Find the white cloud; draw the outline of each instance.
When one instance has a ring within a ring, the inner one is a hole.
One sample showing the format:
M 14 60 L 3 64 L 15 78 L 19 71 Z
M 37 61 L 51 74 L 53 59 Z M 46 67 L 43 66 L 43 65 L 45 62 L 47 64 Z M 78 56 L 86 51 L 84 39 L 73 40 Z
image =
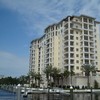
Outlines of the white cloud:
M 8 8 L 21 14 L 22 15 L 22 19 L 27 23 L 28 29 L 30 30 L 29 34 L 30 33 L 34 35 L 35 34 L 39 35 L 44 33 L 43 32 L 44 28 L 48 25 L 52 23 L 54 23 L 69 15 L 86 14 L 88 14 L 99 18 L 100 16 L 100 14 L 98 13 L 100 10 L 100 5 L 99 7 L 100 1 L 98 0 L 66 0 L 68 1 L 64 0 L 19 0 L 21 1 L 17 0 L 1 0 L 0 2 L 6 6 Z M 37 33 L 34 33 L 35 32 Z
M 32 35 L 36 34 L 39 35 L 43 34 L 44 28 L 48 27 L 47 26 L 47 25 L 57 22 L 57 21 L 62 19 L 62 18 L 67 16 L 68 15 L 73 14 L 74 10 L 74 5 L 76 1 L 74 0 L 66 0 L 68 1 L 64 0 L 19 0 L 21 1 L 17 0 L 1 0 L 0 2 L 4 5 L 9 9 L 14 11 L 20 13 L 21 17 L 22 15 L 22 20 L 24 20 L 27 24 L 27 26 L 30 31 L 29 33 L 34 34 Z M 35 32 L 37 33 L 34 33 Z
M 98 19 L 99 21 L 100 19 L 100 12 L 99 14 L 100 10 L 100 5 L 99 7 L 100 3 L 100 0 L 82 0 L 84 1 L 84 5 L 83 8 L 81 8 L 79 12 L 81 15 L 81 13 L 92 16 Z
M 17 76 L 19 76 L 25 74 L 29 73 L 28 72 L 28 59 L 19 57 L 15 55 L 8 52 L 4 52 L 0 51 L 0 74 L 10 76 L 14 76 L 12 75 Z

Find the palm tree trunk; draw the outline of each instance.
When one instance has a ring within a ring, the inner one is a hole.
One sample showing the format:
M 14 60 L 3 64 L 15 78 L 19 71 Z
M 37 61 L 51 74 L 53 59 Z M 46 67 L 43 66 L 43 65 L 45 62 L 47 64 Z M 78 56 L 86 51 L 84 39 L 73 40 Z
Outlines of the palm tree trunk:
M 63 76 L 62 79 L 62 83 L 61 87 L 63 88 Z
M 71 86 L 72 84 L 72 74 L 71 76 Z
M 87 85 L 89 89 L 90 87 L 89 76 L 87 76 Z

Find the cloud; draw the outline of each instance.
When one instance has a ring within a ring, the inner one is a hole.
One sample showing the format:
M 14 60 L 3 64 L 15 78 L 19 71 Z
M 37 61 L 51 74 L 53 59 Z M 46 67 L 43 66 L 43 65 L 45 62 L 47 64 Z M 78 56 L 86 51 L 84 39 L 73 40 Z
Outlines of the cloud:
M 38 37 L 44 33 L 44 29 L 49 25 L 54 23 L 60 20 L 69 15 L 73 15 L 84 14 L 88 15 L 87 14 L 100 19 L 100 14 L 98 13 L 100 10 L 100 5 L 99 7 L 100 1 L 98 0 L 67 0 L 68 1 L 64 0 L 19 0 L 21 1 L 17 0 L 0 0 L 0 2 L 4 5 L 9 9 L 17 12 L 21 15 L 21 19 L 25 22 L 26 22 L 28 30 L 29 30 L 28 33 L 30 36 L 34 35 L 32 36 Z
M 19 57 L 15 55 L 8 52 L 4 52 L 0 51 L 0 74 L 10 76 L 18 76 L 23 75 L 28 73 L 28 59 Z
M 1 0 L 0 2 L 6 6 L 8 8 L 12 10 L 16 11 L 22 15 L 23 15 L 23 16 L 29 25 L 33 25 L 33 27 L 34 25 L 33 30 L 35 26 L 36 29 L 39 29 L 43 31 L 44 25 L 46 28 L 46 25 L 52 22 L 59 21 L 57 20 L 64 17 L 64 16 L 81 13 L 93 15 L 93 13 L 96 14 L 95 11 L 98 12 L 96 11 L 100 10 L 99 3 L 100 5 L 100 1 L 98 0 L 94 1 L 96 0 L 66 0 L 68 1 L 64 0 L 38 0 L 40 1 L 36 0 L 19 0 L 21 1 L 17 0 Z M 41 24 L 41 28 L 40 26 Z
M 65 17 L 66 13 L 67 15 L 73 13 L 72 9 L 75 1 L 69 0 L 68 2 L 70 3 L 66 3 L 66 0 L 39 0 L 40 1 L 36 0 L 19 0 L 21 1 L 17 0 L 0 0 L 1 3 L 7 7 L 7 9 L 13 10 L 14 11 L 20 14 L 23 17 L 21 17 L 23 21 L 25 21 L 27 24 L 27 26 L 30 31 L 29 33 L 34 34 L 34 35 L 37 34 L 37 36 L 43 34 L 44 30 L 44 28 L 46 28 L 49 24 L 57 22 L 59 18 L 60 19 L 63 18 L 63 14 Z M 70 6 L 71 5 L 73 6 Z M 37 33 L 34 33 L 35 32 Z
M 84 2 L 83 1 L 84 5 L 83 8 L 81 8 L 79 12 L 81 15 L 81 13 L 92 16 L 98 19 L 99 21 L 100 19 L 100 13 L 99 15 L 100 9 L 100 5 L 99 7 L 100 3 L 100 0 L 83 0 Z

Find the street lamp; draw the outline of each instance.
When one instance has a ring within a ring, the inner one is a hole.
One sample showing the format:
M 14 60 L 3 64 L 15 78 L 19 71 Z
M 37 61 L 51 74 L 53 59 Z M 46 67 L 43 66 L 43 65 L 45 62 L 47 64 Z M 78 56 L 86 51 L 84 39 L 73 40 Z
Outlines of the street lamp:
M 16 88 L 17 90 L 17 100 L 20 100 L 21 98 L 20 99 L 21 95 L 21 85 L 19 83 Z
M 73 100 L 73 88 L 74 87 L 70 86 L 70 100 Z
M 46 100 L 49 100 L 49 92 L 50 86 L 48 84 L 48 99 Z
M 91 89 L 91 100 L 92 100 L 92 85 L 90 89 Z

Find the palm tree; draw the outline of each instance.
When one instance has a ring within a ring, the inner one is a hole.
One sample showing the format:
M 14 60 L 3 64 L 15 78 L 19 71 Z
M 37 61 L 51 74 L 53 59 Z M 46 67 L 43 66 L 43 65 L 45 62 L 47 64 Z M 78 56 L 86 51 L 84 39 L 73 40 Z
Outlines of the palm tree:
M 89 64 L 85 64 L 83 65 L 82 66 L 82 71 L 86 73 L 85 74 L 87 77 L 87 86 L 90 87 L 89 79 L 90 73 L 91 72 L 95 72 L 96 71 L 95 66 Z
M 69 77 L 70 73 L 65 67 L 65 69 L 63 73 L 64 79 L 67 79 Z
M 30 81 L 31 86 L 33 87 L 33 82 L 35 78 L 35 72 L 31 71 L 28 73 L 28 74 Z M 31 83 L 32 81 L 32 85 Z
M 75 75 L 74 71 L 73 70 L 72 68 L 70 72 L 69 73 L 69 74 L 71 77 L 71 86 L 72 84 L 72 79 L 73 75 Z
M 48 65 L 48 67 L 47 65 L 43 71 L 45 73 L 47 80 L 47 87 L 49 83 L 50 84 L 49 80 L 50 81 L 49 79 L 52 71 L 52 65 Z
M 62 84 L 61 86 L 63 87 L 64 75 L 64 73 L 60 73 L 61 83 L 62 81 L 61 85 Z
M 39 81 L 37 82 L 39 87 L 40 87 L 40 83 L 42 80 L 41 74 L 39 72 L 35 74 L 35 77 L 36 81 Z
M 59 76 L 60 72 L 60 69 L 58 69 L 55 67 L 53 67 L 52 70 L 52 76 L 55 84 L 56 79 L 58 83 L 59 86 L 59 82 L 60 74 Z

